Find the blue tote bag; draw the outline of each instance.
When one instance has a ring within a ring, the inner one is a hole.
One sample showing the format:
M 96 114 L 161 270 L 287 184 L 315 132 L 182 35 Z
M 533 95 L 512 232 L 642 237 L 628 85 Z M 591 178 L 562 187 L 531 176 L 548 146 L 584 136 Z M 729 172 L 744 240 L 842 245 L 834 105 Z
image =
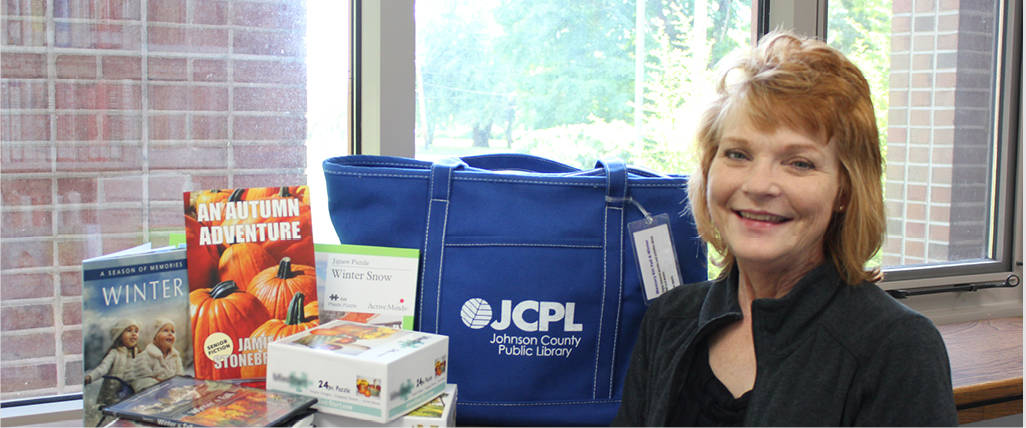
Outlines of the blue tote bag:
M 668 214 L 683 283 L 706 280 L 706 258 L 690 216 L 685 216 L 687 177 L 661 175 L 627 167 L 620 161 L 601 162 L 591 171 L 528 155 L 507 154 L 473 156 L 434 162 L 383 156 L 343 156 L 324 161 L 330 216 L 341 243 L 421 249 L 416 329 L 450 336 L 449 382 L 458 384 L 457 417 L 459 425 L 608 425 L 618 409 L 624 377 L 646 303 L 627 225 L 649 215 Z

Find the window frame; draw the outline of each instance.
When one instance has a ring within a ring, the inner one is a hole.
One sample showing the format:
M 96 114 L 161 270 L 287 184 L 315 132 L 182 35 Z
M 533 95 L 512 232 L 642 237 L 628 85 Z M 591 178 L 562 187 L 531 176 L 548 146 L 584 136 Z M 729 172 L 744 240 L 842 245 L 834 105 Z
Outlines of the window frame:
M 350 107 L 353 114 L 353 125 L 350 129 L 352 142 L 351 153 L 413 157 L 415 152 L 414 140 L 415 118 L 414 54 L 415 41 L 414 0 L 351 0 L 353 4 L 352 27 L 356 29 L 353 38 L 353 73 L 354 89 Z M 388 122 L 382 121 L 387 116 Z

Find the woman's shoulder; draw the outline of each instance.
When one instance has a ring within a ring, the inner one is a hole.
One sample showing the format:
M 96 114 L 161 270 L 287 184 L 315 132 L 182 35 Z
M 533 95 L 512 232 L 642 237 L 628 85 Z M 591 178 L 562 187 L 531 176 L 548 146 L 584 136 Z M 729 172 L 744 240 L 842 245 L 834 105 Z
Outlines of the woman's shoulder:
M 943 341 L 936 327 L 929 318 L 906 306 L 872 283 L 865 283 L 853 286 L 844 286 L 831 308 L 827 323 L 836 336 L 856 353 L 867 355 L 879 352 L 881 347 L 918 348 L 944 348 Z
M 925 320 L 929 324 L 928 318 L 897 300 L 874 283 L 865 282 L 854 286 L 843 286 L 841 298 L 848 303 L 846 310 L 849 316 L 864 318 L 868 321 L 875 321 L 884 323 L 903 322 L 912 322 L 918 324 Z

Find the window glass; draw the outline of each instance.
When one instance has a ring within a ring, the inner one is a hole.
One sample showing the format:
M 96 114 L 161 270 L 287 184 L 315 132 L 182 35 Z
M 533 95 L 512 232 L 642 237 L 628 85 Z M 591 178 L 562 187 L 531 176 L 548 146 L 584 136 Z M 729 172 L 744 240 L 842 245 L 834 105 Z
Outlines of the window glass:
M 689 144 L 701 92 L 710 86 L 711 70 L 722 56 L 738 47 L 751 44 L 751 1 L 675 0 L 572 2 L 542 2 L 530 0 L 417 0 L 416 5 L 416 157 L 426 159 L 490 152 L 522 152 L 546 157 L 584 168 L 591 168 L 598 158 L 617 156 L 631 163 L 664 172 L 687 172 L 692 166 Z
M 336 150 L 345 150 L 346 112 L 313 88 L 314 82 L 339 100 L 346 100 L 347 54 L 348 2 L 271 0 L 11 0 L 0 3 L 3 57 L 0 63 L 0 114 L 2 209 L 0 213 L 0 286 L 0 371 L 0 401 L 82 391 L 81 260 L 148 242 L 166 246 L 170 233 L 182 231 L 182 190 L 296 184 L 306 182 L 308 156 L 323 159 L 320 149 L 307 149 L 308 132 L 321 144 L 336 143 Z M 317 67 L 334 67 L 333 78 L 307 77 L 307 4 L 316 16 L 310 22 L 325 37 L 334 37 L 333 61 Z
M 886 161 L 885 188 L 888 238 L 878 260 L 885 266 L 904 266 L 978 260 L 992 258 L 995 191 L 994 177 L 996 140 L 994 133 L 998 32 L 998 2 L 961 2 L 890 0 L 830 0 L 827 41 L 850 56 L 865 73 L 873 93 Z
M 339 243 L 331 223 L 327 208 L 327 197 L 322 162 L 329 157 L 347 155 L 349 150 L 350 84 L 351 83 L 349 45 L 350 2 L 335 0 L 306 0 L 307 18 L 306 38 L 307 104 L 307 183 L 310 189 L 314 240 L 318 243 Z

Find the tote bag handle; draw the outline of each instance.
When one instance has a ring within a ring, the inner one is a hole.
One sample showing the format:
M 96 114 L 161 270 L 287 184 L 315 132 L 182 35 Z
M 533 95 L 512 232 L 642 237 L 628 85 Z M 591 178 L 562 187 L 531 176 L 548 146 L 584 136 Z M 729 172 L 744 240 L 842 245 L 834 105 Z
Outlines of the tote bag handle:
M 525 154 L 506 153 L 504 154 L 492 154 L 468 156 L 461 157 L 461 160 L 471 167 L 482 169 L 497 171 L 502 171 L 500 170 L 546 173 L 570 173 L 579 172 L 580 169 L 558 162 L 544 158 Z
M 604 171 L 606 179 L 604 202 L 605 207 L 602 254 L 604 267 L 601 294 L 601 310 L 598 329 L 593 375 L 593 399 L 611 399 L 614 394 L 614 366 L 623 295 L 624 207 L 628 196 L 627 179 L 628 173 L 625 163 L 619 160 L 598 161 L 596 166 Z M 484 156 L 459 159 L 446 159 L 432 164 L 429 176 L 429 198 L 423 251 L 423 268 L 421 272 L 417 330 L 438 333 L 441 299 L 442 264 L 445 248 L 445 231 L 452 188 L 453 175 L 456 170 L 472 164 L 494 167 L 501 164 L 504 169 L 513 166 L 531 164 L 530 168 L 539 169 L 561 168 L 557 162 L 534 163 L 533 157 L 504 155 L 500 156 Z
M 545 173 L 561 173 L 575 175 L 593 175 L 602 171 L 583 171 L 572 166 L 544 158 L 525 154 L 505 153 L 501 154 L 491 154 L 468 156 L 459 158 L 470 167 L 495 171 L 515 171 Z M 629 174 L 641 177 L 651 177 L 668 178 L 665 175 L 638 167 L 625 168 Z M 604 168 L 603 161 L 596 163 L 596 168 Z

